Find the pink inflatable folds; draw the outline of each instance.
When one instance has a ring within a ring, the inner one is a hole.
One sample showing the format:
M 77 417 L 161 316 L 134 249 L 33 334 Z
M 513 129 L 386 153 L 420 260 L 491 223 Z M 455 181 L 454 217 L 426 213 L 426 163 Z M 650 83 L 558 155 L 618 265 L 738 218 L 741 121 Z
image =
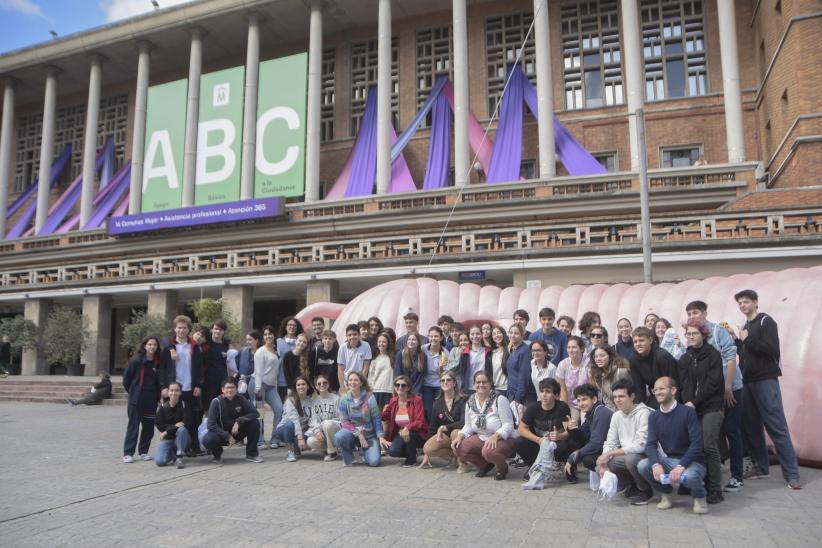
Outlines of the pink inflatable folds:
M 400 334 L 404 332 L 403 315 L 411 309 L 420 316 L 420 328 L 424 333 L 444 313 L 461 322 L 488 320 L 507 327 L 511 324 L 514 310 L 521 308 L 528 311 L 531 318 L 529 330 L 538 329 L 538 310 L 545 306 L 553 308 L 558 316 L 566 314 L 578 319 L 587 310 L 599 311 L 612 343 L 616 341 L 618 318 L 627 317 L 636 327 L 649 311 L 668 319 L 678 328 L 686 316 L 685 305 L 692 300 L 704 300 L 708 305 L 708 317 L 715 322 L 726 322 L 736 329 L 745 322 L 733 299 L 734 292 L 747 288 L 756 290 L 760 296 L 759 309 L 774 318 L 779 327 L 784 375 L 781 380 L 785 410 L 798 456 L 804 463 L 822 465 L 822 437 L 815 422 L 816 411 L 822 406 L 822 365 L 813 358 L 810 331 L 822 323 L 822 266 L 771 272 L 764 272 L 660 284 L 626 284 L 558 287 L 554 286 L 542 289 L 501 288 L 434 280 L 430 278 L 404 279 L 384 283 L 361 294 L 346 305 L 331 303 L 318 303 L 301 310 L 297 317 L 305 324 L 315 315 L 335 319 L 334 329 L 342 342 L 346 324 L 376 316 Z

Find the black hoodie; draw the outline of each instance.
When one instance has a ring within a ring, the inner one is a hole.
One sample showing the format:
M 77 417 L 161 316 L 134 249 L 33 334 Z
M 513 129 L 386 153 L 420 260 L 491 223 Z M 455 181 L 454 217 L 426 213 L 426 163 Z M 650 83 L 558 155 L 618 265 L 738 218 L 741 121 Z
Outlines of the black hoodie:
M 779 366 L 781 356 L 777 325 L 773 318 L 763 313 L 759 313 L 756 317 L 745 324 L 748 335 L 744 342 L 737 339 L 736 343 L 740 359 L 740 365 L 743 375 L 743 382 L 752 382 L 764 380 L 781 376 L 781 370 Z
M 636 403 L 641 402 L 654 409 L 658 409 L 659 405 L 653 394 L 653 386 L 657 379 L 664 376 L 673 377 L 678 383 L 679 379 L 678 365 L 676 360 L 670 353 L 660 348 L 654 342 L 647 356 L 640 356 L 634 348 L 629 358 L 630 366 L 630 374 L 636 390 Z
M 722 410 L 724 406 L 724 380 L 722 358 L 720 353 L 710 344 L 706 342 L 699 348 L 689 347 L 679 360 L 680 393 L 682 402 L 686 403 L 690 402 L 694 404 L 697 415 L 700 417 L 709 412 Z

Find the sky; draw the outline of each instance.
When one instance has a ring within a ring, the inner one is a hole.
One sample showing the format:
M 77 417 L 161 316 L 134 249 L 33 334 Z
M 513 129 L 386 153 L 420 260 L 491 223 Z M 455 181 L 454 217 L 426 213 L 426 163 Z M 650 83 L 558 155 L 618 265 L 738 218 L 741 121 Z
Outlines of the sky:
M 54 39 L 49 32 L 53 30 L 61 37 L 154 10 L 151 0 L 0 0 L 0 54 Z M 176 4 L 184 3 L 191 0 L 157 0 L 161 7 L 169 7 Z

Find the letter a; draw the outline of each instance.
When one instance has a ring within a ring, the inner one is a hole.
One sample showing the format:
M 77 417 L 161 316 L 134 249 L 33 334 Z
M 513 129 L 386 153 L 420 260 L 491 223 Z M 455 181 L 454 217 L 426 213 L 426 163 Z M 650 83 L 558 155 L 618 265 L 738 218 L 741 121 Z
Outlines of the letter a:
M 150 180 L 156 178 L 162 178 L 166 180 L 167 187 L 171 189 L 175 189 L 179 187 L 179 183 L 168 129 L 151 133 L 144 162 L 144 171 L 142 185 L 144 193 Z M 157 166 L 154 165 L 158 150 L 162 156 L 162 163 Z

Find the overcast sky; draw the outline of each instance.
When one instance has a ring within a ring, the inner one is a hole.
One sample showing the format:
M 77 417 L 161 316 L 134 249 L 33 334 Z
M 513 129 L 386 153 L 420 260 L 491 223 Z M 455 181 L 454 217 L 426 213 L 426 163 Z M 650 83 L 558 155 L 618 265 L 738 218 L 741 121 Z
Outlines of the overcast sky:
M 49 31 L 53 30 L 61 37 L 153 10 L 151 0 L 0 0 L 0 53 L 4 53 L 53 39 Z M 157 0 L 161 7 L 167 7 L 191 0 Z

